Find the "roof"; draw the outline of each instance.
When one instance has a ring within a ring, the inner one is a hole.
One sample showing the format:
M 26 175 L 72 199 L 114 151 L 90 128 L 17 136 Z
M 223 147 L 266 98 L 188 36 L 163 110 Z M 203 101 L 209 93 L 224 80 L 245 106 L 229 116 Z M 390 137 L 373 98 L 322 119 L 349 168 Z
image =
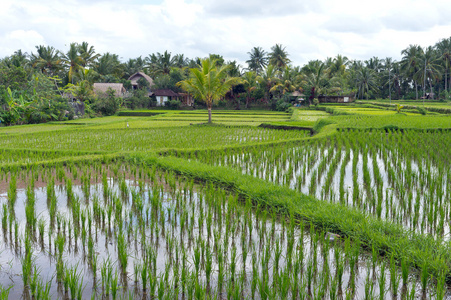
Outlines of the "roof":
M 107 90 L 110 88 L 114 90 L 115 92 L 116 97 L 121 97 L 126 91 L 122 83 L 94 83 L 93 88 L 94 92 L 98 95 L 106 94 Z
M 179 97 L 179 94 L 172 91 L 173 90 L 167 89 L 160 89 L 158 90 L 154 90 L 153 93 L 156 96 L 160 96 L 175 97 Z
M 298 97 L 302 97 L 306 96 L 298 91 L 296 91 L 292 93 L 291 96 Z
M 141 78 L 143 78 L 147 81 L 149 82 L 149 86 L 153 86 L 154 85 L 153 80 L 151 77 L 144 73 L 139 71 L 135 73 L 128 78 L 128 80 L 130 80 L 132 85 L 137 85 L 137 81 Z

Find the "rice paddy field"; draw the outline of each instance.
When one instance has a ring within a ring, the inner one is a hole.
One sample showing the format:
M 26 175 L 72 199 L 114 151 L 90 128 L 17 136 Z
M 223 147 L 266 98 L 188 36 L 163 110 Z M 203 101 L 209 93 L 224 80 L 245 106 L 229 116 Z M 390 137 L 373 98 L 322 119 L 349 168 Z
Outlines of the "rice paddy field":
M 446 115 L 395 114 L 382 109 L 362 107 L 334 106 L 332 110 L 294 110 L 293 114 L 262 111 L 218 111 L 213 113 L 213 125 L 203 124 L 207 118 L 206 111 L 161 111 L 157 114 L 116 116 L 31 126 L 0 127 L 0 299 L 357 299 L 450 299 L 451 269 L 450 235 L 451 213 L 451 155 L 451 119 Z M 279 129 L 261 128 L 261 124 L 270 124 Z

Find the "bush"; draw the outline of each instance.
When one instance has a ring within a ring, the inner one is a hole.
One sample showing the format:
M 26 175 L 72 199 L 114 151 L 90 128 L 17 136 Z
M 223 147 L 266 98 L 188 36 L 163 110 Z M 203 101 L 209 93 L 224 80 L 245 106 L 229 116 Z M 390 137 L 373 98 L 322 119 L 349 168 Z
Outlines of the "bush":
M 105 97 L 99 97 L 95 103 L 93 104 L 93 108 L 96 112 L 106 116 L 114 115 L 118 109 L 119 107 L 119 99 L 116 98 L 114 90 L 110 89 L 108 89 Z
M 178 100 L 170 100 L 166 102 L 165 101 L 165 106 L 169 108 L 170 109 L 174 109 L 174 110 L 179 108 L 181 104 L 182 103 Z
M 418 107 L 418 112 L 423 115 L 426 115 L 427 114 L 427 110 L 421 107 Z
M 278 111 L 285 111 L 292 106 L 291 104 L 287 102 L 282 99 L 281 99 L 276 102 L 275 110 Z

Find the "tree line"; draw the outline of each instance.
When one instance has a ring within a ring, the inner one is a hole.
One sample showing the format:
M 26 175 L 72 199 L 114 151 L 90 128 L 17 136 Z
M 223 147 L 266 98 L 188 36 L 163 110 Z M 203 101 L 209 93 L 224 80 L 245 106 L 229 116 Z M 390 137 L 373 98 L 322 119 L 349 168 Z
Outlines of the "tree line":
M 220 98 L 218 105 L 231 106 L 237 108 L 255 106 L 282 109 L 290 106 L 291 92 L 298 91 L 303 94 L 307 103 L 312 104 L 318 95 L 353 95 L 361 99 L 389 98 L 394 99 L 417 99 L 424 98 L 448 101 L 450 96 L 451 80 L 450 72 L 451 62 L 451 37 L 438 41 L 435 45 L 426 47 L 411 45 L 401 51 L 402 58 L 399 62 L 389 57 L 383 58 L 373 57 L 366 60 L 354 60 L 342 55 L 321 60 L 312 60 L 301 66 L 293 65 L 286 47 L 277 43 L 268 52 L 260 47 L 254 47 L 247 53 L 249 58 L 242 67 L 237 61 L 225 61 L 220 54 L 210 54 L 209 58 L 219 68 L 226 65 L 224 81 L 228 78 L 235 78 L 227 93 Z M 36 45 L 36 51 L 29 54 L 18 50 L 11 55 L 0 60 L 0 120 L 4 124 L 36 123 L 71 118 L 74 112 L 64 95 L 69 94 L 85 104 L 89 113 L 98 113 L 109 114 L 101 108 L 110 105 L 93 93 L 93 82 L 122 83 L 130 92 L 125 99 L 117 99 L 111 94 L 109 101 L 114 101 L 117 107 L 136 108 L 147 108 L 153 105 L 144 89 L 170 89 L 176 92 L 184 91 L 182 82 L 188 80 L 193 69 L 202 69 L 202 58 L 188 58 L 181 54 L 173 54 L 167 51 L 154 53 L 144 57 L 131 58 L 122 63 L 118 55 L 109 52 L 102 54 L 96 52 L 94 47 L 86 42 L 70 44 L 68 51 L 60 51 L 51 46 Z M 154 87 L 146 86 L 145 82 L 140 82 L 140 89 L 132 90 L 128 77 L 139 71 L 147 74 L 153 79 Z M 203 105 L 204 99 L 196 99 L 199 105 Z

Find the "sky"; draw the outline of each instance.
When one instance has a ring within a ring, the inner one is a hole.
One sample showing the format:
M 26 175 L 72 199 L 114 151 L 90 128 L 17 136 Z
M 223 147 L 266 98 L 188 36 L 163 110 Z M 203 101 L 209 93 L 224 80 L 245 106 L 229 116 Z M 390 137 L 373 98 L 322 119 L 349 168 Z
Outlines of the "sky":
M 122 61 L 141 56 L 144 58 L 153 53 L 168 51 L 174 54 L 184 54 L 187 58 L 206 57 L 209 53 L 221 54 L 226 61 L 235 60 L 244 68 L 253 47 L 261 47 L 268 53 L 275 44 L 281 44 L 289 54 L 289 58 L 294 66 L 302 66 L 310 60 L 322 60 L 342 54 L 350 59 L 367 60 L 374 56 L 381 58 L 391 57 L 396 60 L 401 60 L 401 51 L 410 45 L 417 44 L 424 47 L 433 45 L 442 39 L 451 37 L 451 7 L 448 0 L 431 0 L 427 1 L 397 0 L 362 1 L 350 0 L 304 0 L 300 1 L 278 0 L 232 0 L 226 1 L 204 0 L 40 0 L 1 0 L 0 19 L 0 58 L 12 55 L 18 48 L 29 54 L 36 51 L 36 45 L 52 46 L 66 53 L 70 43 L 87 41 L 100 54 L 107 52 L 118 54 Z

